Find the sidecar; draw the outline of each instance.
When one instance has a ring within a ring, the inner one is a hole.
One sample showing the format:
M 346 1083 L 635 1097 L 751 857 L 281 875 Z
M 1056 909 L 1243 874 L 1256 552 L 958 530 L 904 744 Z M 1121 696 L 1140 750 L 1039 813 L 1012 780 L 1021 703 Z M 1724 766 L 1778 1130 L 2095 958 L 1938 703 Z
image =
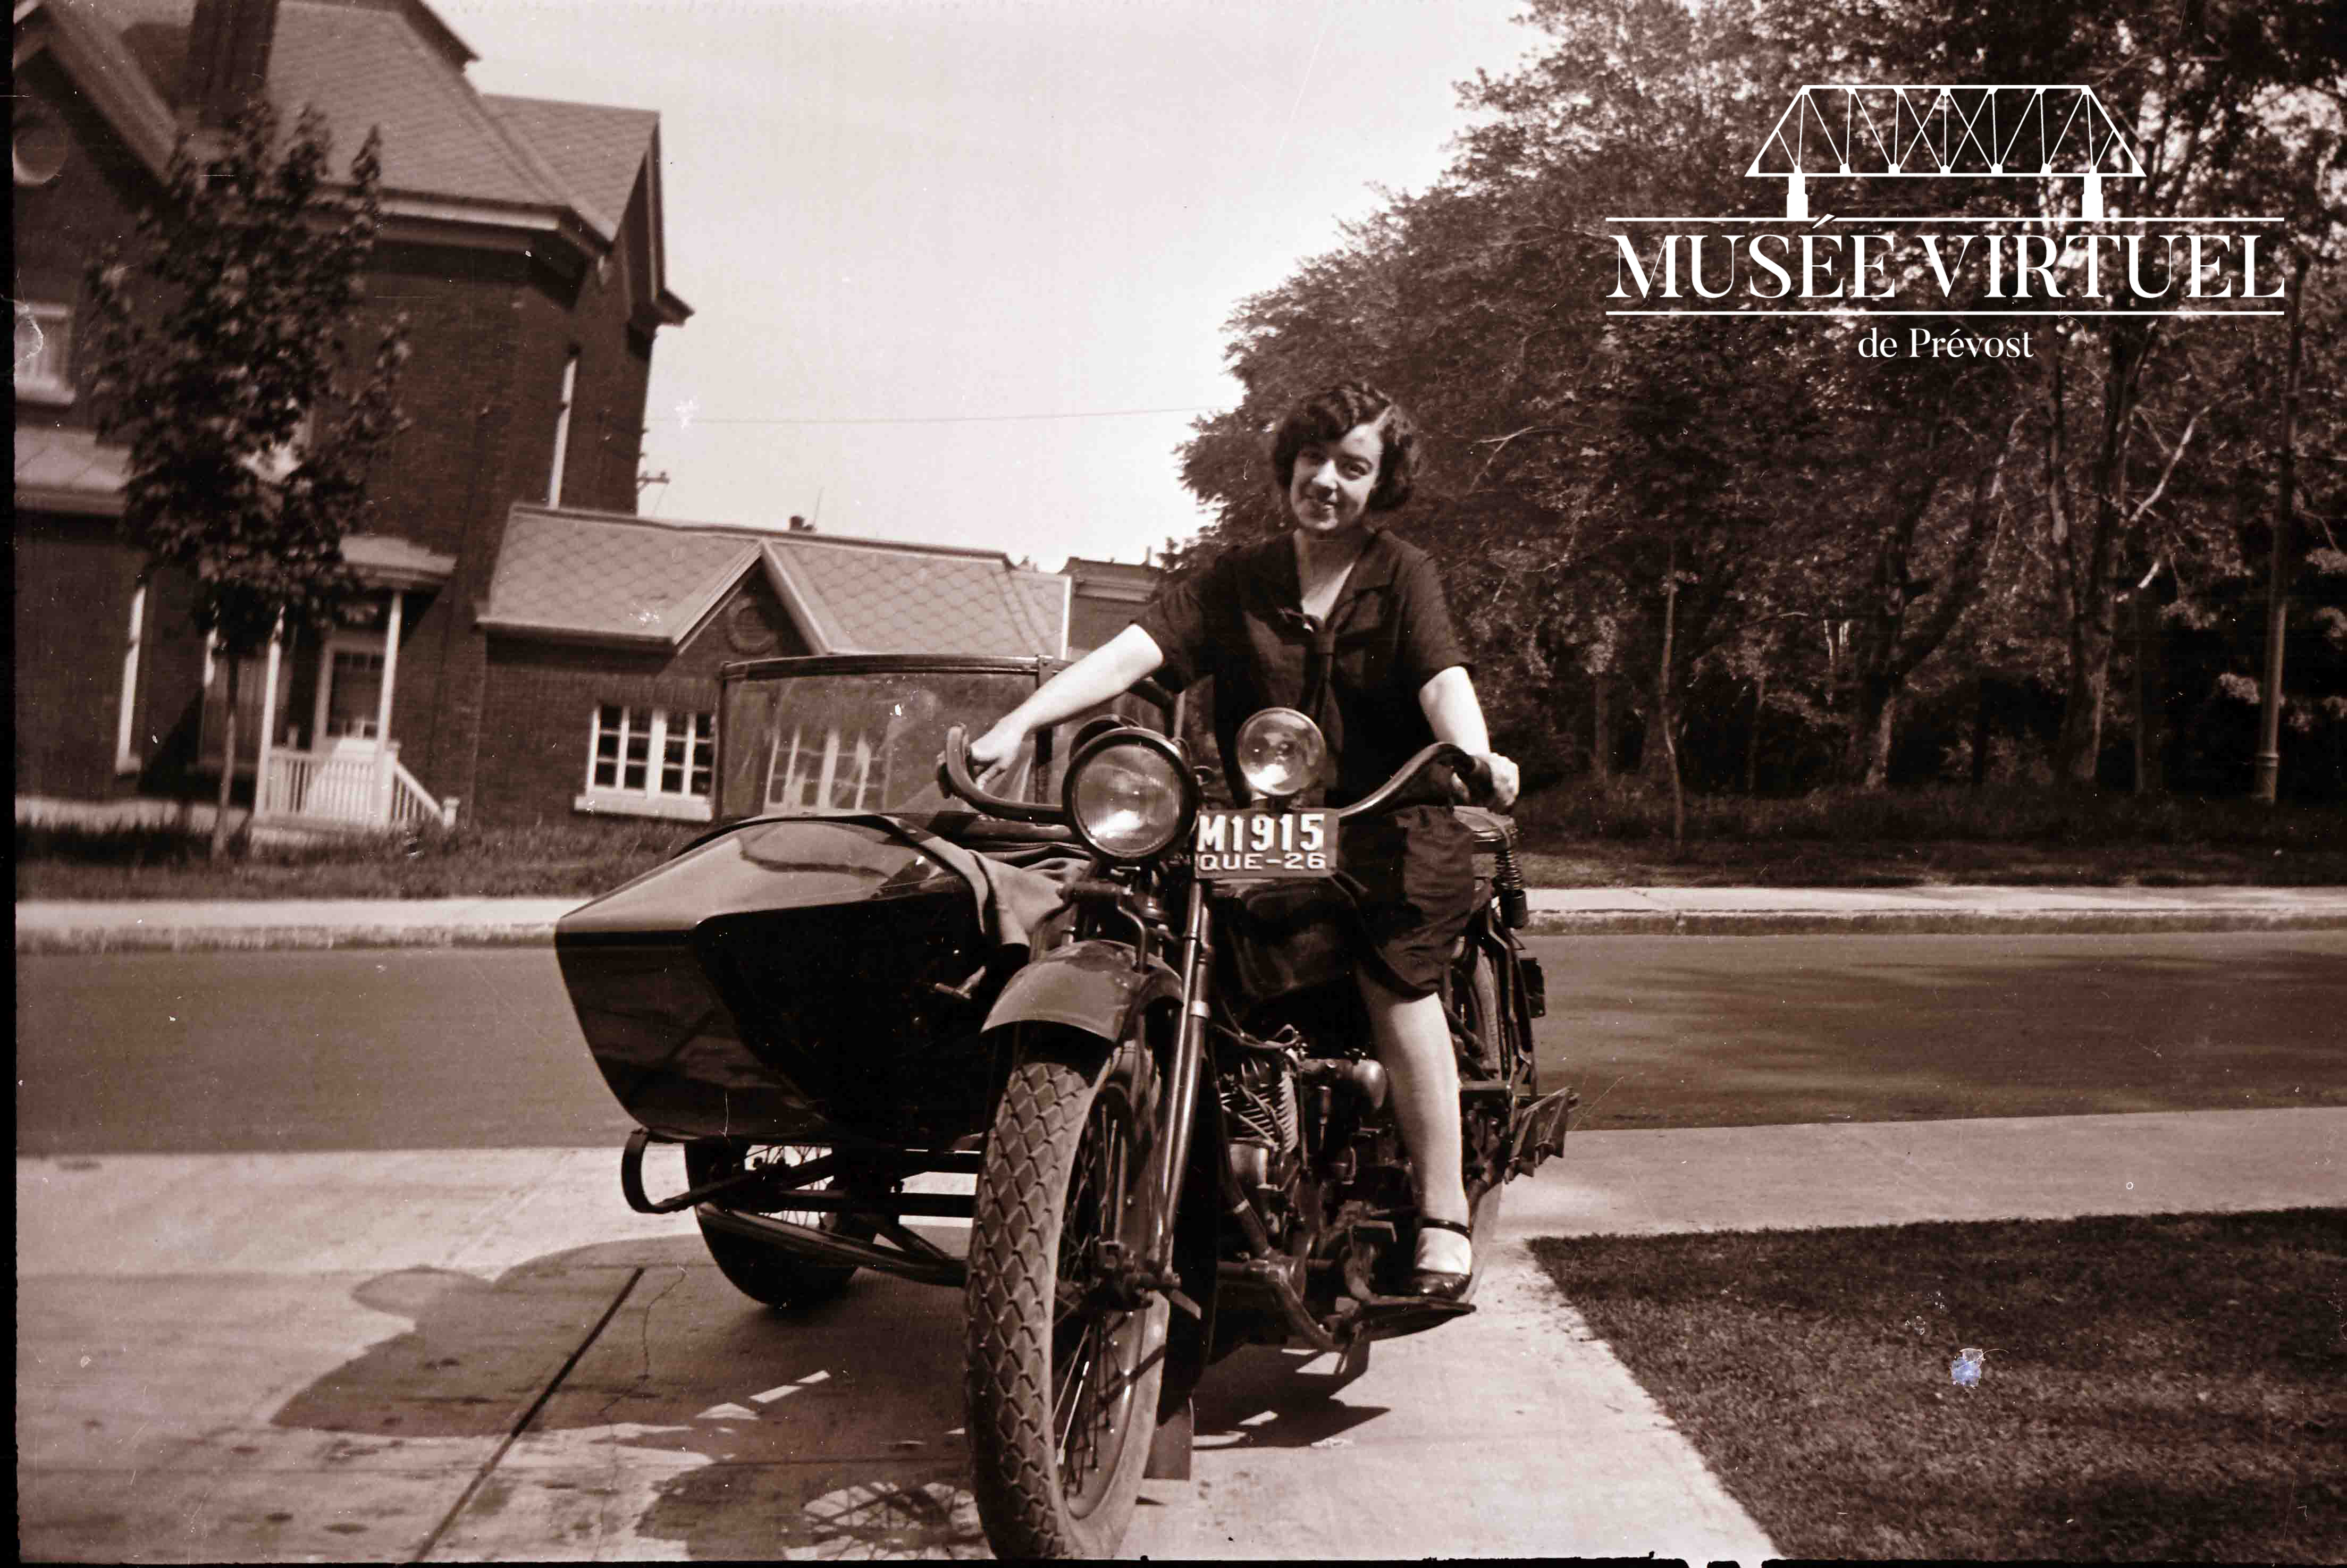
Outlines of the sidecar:
M 641 1124 L 622 1157 L 622 1190 L 647 1213 L 695 1209 L 727 1276 L 760 1300 L 804 1301 L 863 1265 L 948 1283 L 959 1266 L 902 1228 L 906 1216 L 969 1213 L 968 1196 L 902 1189 L 923 1173 L 972 1169 L 1004 1067 L 979 1036 L 988 1009 L 1038 934 L 1020 927 L 994 867 L 1077 873 L 1083 862 L 1062 829 L 981 817 L 941 792 L 935 773 L 948 726 L 983 730 L 1064 665 L 1044 658 L 848 655 L 748 661 L 722 669 L 712 829 L 669 861 L 564 917 L 556 928 L 556 956 L 588 1047 L 619 1103 Z M 1172 700 L 1148 690 L 1034 737 L 1003 792 L 1040 802 L 1056 800 L 1074 733 L 1102 714 L 1163 730 L 1172 723 Z M 643 1190 L 643 1148 L 653 1140 L 685 1143 L 687 1191 L 656 1201 Z

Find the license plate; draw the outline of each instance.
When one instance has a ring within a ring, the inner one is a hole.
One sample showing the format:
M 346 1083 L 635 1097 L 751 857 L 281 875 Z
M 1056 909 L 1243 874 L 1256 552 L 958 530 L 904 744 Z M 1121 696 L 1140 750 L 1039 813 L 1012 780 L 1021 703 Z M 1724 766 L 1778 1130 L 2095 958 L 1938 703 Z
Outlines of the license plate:
M 1194 845 L 1195 869 L 1202 879 L 1324 878 L 1339 869 L 1337 820 L 1335 811 L 1321 809 L 1275 812 L 1258 809 L 1205 808 L 1199 812 Z

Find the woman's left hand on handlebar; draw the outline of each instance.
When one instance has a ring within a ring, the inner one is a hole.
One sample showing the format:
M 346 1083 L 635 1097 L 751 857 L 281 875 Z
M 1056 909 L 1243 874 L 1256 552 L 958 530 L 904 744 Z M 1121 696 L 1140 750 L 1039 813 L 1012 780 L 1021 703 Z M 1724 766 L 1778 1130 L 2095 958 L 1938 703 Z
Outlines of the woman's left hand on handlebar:
M 1491 773 L 1492 790 L 1490 804 L 1494 808 L 1504 810 L 1515 802 L 1519 794 L 1521 781 L 1518 768 L 1512 759 L 1498 753 L 1480 753 L 1478 758 Z

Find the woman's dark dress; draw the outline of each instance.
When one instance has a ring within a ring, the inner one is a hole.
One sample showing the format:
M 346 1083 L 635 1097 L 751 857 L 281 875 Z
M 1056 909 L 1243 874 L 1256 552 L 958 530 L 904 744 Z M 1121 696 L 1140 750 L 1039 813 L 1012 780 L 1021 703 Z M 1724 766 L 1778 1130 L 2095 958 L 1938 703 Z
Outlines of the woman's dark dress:
M 1203 573 L 1165 588 L 1137 620 L 1166 658 L 1159 679 L 1175 690 L 1206 675 L 1214 677 L 1215 730 L 1235 799 L 1245 794 L 1235 764 L 1236 729 L 1249 715 L 1269 706 L 1295 707 L 1319 724 L 1337 766 L 1326 803 L 1343 806 L 1368 794 L 1435 736 L 1418 699 L 1420 689 L 1441 670 L 1467 663 L 1452 630 L 1439 576 L 1425 552 L 1378 530 L 1359 556 L 1325 625 L 1303 614 L 1294 545 L 1286 535 L 1228 551 Z M 1345 873 L 1356 881 L 1369 953 L 1385 984 L 1411 998 L 1434 992 L 1473 907 L 1472 836 L 1451 813 L 1439 778 L 1421 776 L 1393 809 L 1347 823 L 1342 842 Z

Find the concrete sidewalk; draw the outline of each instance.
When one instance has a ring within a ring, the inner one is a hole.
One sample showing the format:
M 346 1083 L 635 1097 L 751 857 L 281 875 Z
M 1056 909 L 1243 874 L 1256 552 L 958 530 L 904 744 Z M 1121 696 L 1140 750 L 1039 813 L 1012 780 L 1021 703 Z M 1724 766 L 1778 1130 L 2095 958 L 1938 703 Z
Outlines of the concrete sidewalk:
M 1716 888 L 1533 889 L 1532 931 L 1543 934 L 1738 935 L 1987 933 L 1996 934 L 2347 928 L 2347 888 L 2192 887 L 1922 886 L 1889 889 Z M 16 907 L 16 951 L 23 953 L 544 944 L 559 917 L 585 900 L 561 897 L 398 900 L 21 902 Z
M 482 1560 L 805 1555 L 981 1555 L 962 1448 L 958 1295 L 866 1276 L 833 1307 L 777 1318 L 733 1294 L 709 1265 L 689 1218 L 634 1215 L 619 1200 L 611 1148 L 40 1158 L 17 1161 L 19 1538 L 26 1556 L 101 1561 Z M 2276 1110 L 1572 1134 L 1563 1155 L 1512 1188 L 1477 1314 L 1451 1330 L 1380 1345 L 1365 1377 L 1342 1384 L 1277 1351 L 1251 1351 L 1216 1368 L 1202 1392 L 1194 1480 L 1152 1482 L 1126 1552 L 1163 1556 L 1330 1559 L 1433 1555 L 1642 1555 L 1758 1563 L 1775 1550 L 1528 1255 L 1534 1236 L 2274 1208 L 2347 1204 L 2347 1109 Z M 651 1185 L 674 1191 L 676 1151 L 660 1149 Z

